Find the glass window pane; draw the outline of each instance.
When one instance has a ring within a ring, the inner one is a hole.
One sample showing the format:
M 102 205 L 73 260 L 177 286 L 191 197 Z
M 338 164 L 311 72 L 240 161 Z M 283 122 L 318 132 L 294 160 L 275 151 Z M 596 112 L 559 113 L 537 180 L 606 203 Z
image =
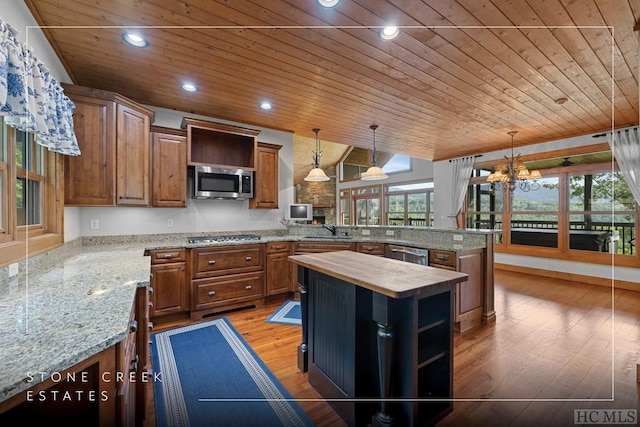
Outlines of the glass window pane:
M 356 201 L 356 225 L 363 225 L 361 226 L 367 225 L 367 200 L 365 199 L 361 199 Z
M 341 198 L 340 203 L 341 220 L 340 224 L 343 225 L 350 225 L 349 204 L 349 200 L 347 199 L 342 199 Z
M 367 223 L 369 225 L 380 225 L 380 199 L 367 199 L 368 220 Z
M 16 181 L 16 197 L 17 219 L 17 225 L 20 226 L 40 224 L 40 182 L 18 177 Z
M 411 171 L 411 158 L 408 156 L 394 154 L 389 161 L 385 163 L 382 167 L 383 172 L 388 173 L 400 172 L 405 171 Z
M 15 131 L 16 145 L 16 167 L 23 169 L 29 169 L 29 163 L 28 148 L 26 136 L 25 132 L 19 131 Z
M 405 221 L 405 196 L 401 194 L 399 195 L 391 195 L 387 197 L 388 203 L 388 216 L 387 221 L 388 225 L 399 226 L 404 225 Z
M 558 231 L 557 227 L 558 219 L 558 215 L 550 214 L 513 214 L 511 218 L 511 243 L 514 244 L 549 247 L 558 247 Z
M 525 191 L 517 186 L 513 193 L 512 202 L 512 211 L 538 211 L 557 212 L 559 209 L 559 177 L 546 177 L 539 180 L 540 188 L 535 191 Z

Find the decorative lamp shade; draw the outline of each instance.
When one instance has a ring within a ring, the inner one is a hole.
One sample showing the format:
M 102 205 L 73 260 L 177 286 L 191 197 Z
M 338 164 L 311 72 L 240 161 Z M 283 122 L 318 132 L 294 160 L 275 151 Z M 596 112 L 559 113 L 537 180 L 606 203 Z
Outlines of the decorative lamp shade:
M 364 180 L 380 180 L 387 179 L 389 176 L 385 174 L 380 167 L 375 166 L 371 166 L 366 172 L 361 175 L 361 179 Z
M 321 168 L 316 167 L 312 169 L 309 173 L 304 179 L 306 181 L 314 182 L 329 181 L 330 179 Z

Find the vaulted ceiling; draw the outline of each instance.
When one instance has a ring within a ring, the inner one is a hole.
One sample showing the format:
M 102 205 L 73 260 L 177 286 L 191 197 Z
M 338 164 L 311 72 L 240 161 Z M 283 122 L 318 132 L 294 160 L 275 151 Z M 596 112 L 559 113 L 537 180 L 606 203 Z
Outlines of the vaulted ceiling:
M 113 91 L 145 104 L 266 127 L 294 131 L 298 144 L 305 144 L 304 161 L 309 164 L 315 140 L 312 128 L 321 128 L 320 140 L 369 148 L 372 140 L 370 124 L 379 124 L 375 139 L 378 150 L 437 160 L 506 148 L 511 142 L 506 132 L 517 129 L 516 146 L 587 134 L 638 124 L 638 39 L 633 27 L 640 21 L 640 2 L 633 0 L 341 0 L 332 10 L 319 5 L 316 0 L 263 0 L 241 1 L 209 0 L 25 0 L 75 84 Z M 135 48 L 124 43 L 121 36 L 126 27 L 134 27 L 150 41 L 147 48 Z M 380 27 L 391 24 L 400 27 L 400 36 L 390 42 L 379 38 Z M 198 92 L 184 92 L 179 85 L 188 79 L 198 85 Z M 274 103 L 268 112 L 257 107 L 264 99 Z

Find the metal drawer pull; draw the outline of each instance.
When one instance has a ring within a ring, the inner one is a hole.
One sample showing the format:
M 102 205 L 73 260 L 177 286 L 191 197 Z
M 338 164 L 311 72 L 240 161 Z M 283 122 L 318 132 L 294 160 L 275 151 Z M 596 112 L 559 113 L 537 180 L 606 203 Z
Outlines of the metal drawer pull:
M 168 253 L 169 254 L 165 254 L 164 257 L 165 259 L 169 259 L 172 258 L 172 254 Z
M 247 261 L 251 261 L 252 259 L 252 257 L 250 256 L 246 256 L 245 259 Z
M 282 249 L 285 247 L 283 246 L 278 245 L 274 247 L 276 248 L 274 249 Z
M 250 290 L 252 289 L 252 285 L 246 285 L 245 288 L 246 290 Z
M 214 289 L 213 291 L 209 291 L 208 294 L 209 297 L 215 296 L 216 292 Z
M 209 265 L 213 265 L 217 262 L 214 260 L 209 260 L 208 263 Z

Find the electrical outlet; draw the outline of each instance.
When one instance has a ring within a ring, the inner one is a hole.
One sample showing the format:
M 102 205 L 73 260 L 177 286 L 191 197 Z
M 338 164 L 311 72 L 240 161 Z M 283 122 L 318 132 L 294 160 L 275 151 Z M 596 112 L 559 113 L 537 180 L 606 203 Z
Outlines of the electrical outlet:
M 99 228 L 99 220 L 97 219 L 92 219 L 90 222 L 90 229 L 94 230 L 98 230 Z
M 174 219 L 170 218 L 168 218 L 166 222 L 167 229 L 168 228 L 173 228 L 174 226 Z
M 370 230 L 366 229 L 363 229 L 362 231 L 362 235 L 365 236 L 369 236 L 370 234 Z
M 19 265 L 18 263 L 14 263 L 9 265 L 8 274 L 9 277 L 12 277 L 17 275 L 19 271 Z
M 463 241 L 463 235 L 459 235 L 455 234 L 453 236 L 453 240 L 456 241 Z
M 392 230 L 386 230 L 386 235 L 389 236 L 394 236 L 394 231 Z

